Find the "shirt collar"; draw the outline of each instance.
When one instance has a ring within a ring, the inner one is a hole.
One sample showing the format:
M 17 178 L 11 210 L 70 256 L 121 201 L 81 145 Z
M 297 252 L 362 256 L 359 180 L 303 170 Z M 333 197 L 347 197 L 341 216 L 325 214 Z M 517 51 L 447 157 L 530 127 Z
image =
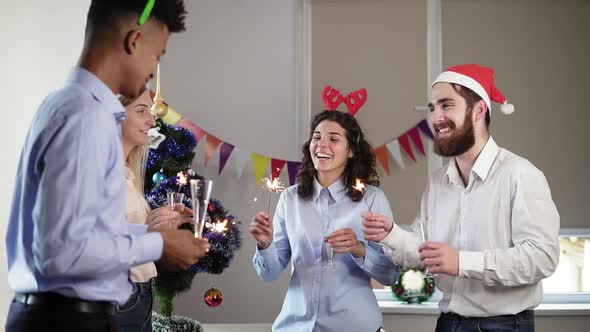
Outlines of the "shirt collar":
M 80 85 L 89 91 L 97 101 L 105 106 L 105 110 L 113 114 L 118 124 L 125 118 L 125 109 L 117 97 L 107 85 L 91 72 L 81 67 L 75 66 L 70 72 L 66 80 L 67 82 Z
M 484 147 L 477 158 L 472 168 L 472 172 L 478 175 L 482 181 L 485 181 L 493 163 L 500 149 L 491 136 L 490 136 Z M 463 184 L 456 162 L 455 158 L 452 158 L 449 163 L 446 174 L 451 182 L 457 185 L 463 185 Z
M 329 186 L 327 189 L 332 198 L 337 202 L 338 202 L 345 198 L 346 194 L 346 189 L 342 180 L 342 177 Z M 314 176 L 314 186 L 313 201 L 315 201 L 319 198 L 321 190 L 324 188 Z
M 472 170 L 475 173 L 480 177 L 482 181 L 485 181 L 493 163 L 500 149 L 491 136 L 490 136 L 486 144 L 477 158 Z

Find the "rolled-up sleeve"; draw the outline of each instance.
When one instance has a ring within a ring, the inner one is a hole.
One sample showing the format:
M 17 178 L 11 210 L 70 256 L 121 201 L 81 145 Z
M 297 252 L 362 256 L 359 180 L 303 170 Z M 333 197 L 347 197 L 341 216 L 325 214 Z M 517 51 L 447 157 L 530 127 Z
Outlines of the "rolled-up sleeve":
M 376 243 L 370 241 L 362 240 L 365 245 L 365 255 L 364 259 L 354 259 L 355 263 L 370 276 L 384 285 L 391 285 L 394 280 L 396 280 L 400 269 L 385 255 L 382 247 Z M 371 199 L 371 212 L 387 216 L 388 218 L 393 219 L 393 213 L 388 200 L 384 193 L 380 190 L 376 188 L 372 188 L 373 197 Z

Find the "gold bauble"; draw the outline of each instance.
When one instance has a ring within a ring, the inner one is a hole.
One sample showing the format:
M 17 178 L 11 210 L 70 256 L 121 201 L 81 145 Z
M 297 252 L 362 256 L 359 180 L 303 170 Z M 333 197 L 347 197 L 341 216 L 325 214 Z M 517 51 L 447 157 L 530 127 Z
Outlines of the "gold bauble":
M 151 108 L 150 107 L 151 113 L 160 118 L 164 116 L 168 113 L 168 106 L 164 103 L 164 99 L 161 95 L 160 78 L 160 65 L 158 62 L 157 71 L 157 76 L 156 81 L 157 85 L 155 94 L 153 98 L 153 102 L 154 102 Z
M 151 113 L 155 115 L 160 118 L 165 116 L 168 112 L 168 107 L 164 102 L 160 101 L 155 101 L 151 108 Z

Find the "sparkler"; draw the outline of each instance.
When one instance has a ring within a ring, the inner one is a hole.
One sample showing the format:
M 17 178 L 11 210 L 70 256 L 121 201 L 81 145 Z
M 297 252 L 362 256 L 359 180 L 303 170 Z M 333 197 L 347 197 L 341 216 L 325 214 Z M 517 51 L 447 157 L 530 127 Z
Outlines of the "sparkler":
M 228 225 L 229 221 L 228 219 L 224 219 L 223 222 L 219 222 L 211 223 L 207 222 L 206 225 L 208 228 L 215 232 L 220 233 L 224 235 L 228 230 Z
M 271 201 L 272 193 L 275 193 L 280 192 L 286 188 L 284 186 L 277 176 L 271 180 L 270 178 L 265 178 L 263 179 L 266 186 L 269 191 L 268 207 L 267 209 L 270 213 L 270 205 Z
M 181 190 L 183 186 L 187 184 L 187 178 L 182 171 L 177 173 L 177 181 L 176 181 L 179 186 L 178 192 L 180 193 Z
M 364 193 L 364 191 L 366 187 L 362 180 L 358 178 L 356 178 L 356 184 L 352 187 L 356 190 L 362 193 Z M 368 209 L 368 210 L 371 214 L 372 215 L 371 207 L 369 205 L 364 195 L 363 194 L 363 199 Z

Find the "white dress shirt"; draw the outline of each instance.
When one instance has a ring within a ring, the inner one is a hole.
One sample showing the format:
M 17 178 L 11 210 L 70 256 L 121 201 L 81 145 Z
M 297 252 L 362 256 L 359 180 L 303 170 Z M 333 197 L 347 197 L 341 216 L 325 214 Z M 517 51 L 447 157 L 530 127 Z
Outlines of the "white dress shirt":
M 484 317 L 516 313 L 536 307 L 542 300 L 543 294 L 541 280 L 551 275 L 557 267 L 559 255 L 559 216 L 544 175 L 527 160 L 498 146 L 491 136 L 477 159 L 470 173 L 468 185 L 464 185 L 454 158 L 432 176 L 422 198 L 420 213 L 412 226 L 412 232 L 407 232 L 396 225 L 390 233 L 381 243 L 394 262 L 411 266 L 420 266 L 418 247 L 421 243 L 420 223 L 422 221 L 427 240 L 445 243 L 459 251 L 459 276 L 440 274 L 435 277 L 436 286 L 444 293 L 439 305 L 442 312 L 453 312 L 463 316 Z

